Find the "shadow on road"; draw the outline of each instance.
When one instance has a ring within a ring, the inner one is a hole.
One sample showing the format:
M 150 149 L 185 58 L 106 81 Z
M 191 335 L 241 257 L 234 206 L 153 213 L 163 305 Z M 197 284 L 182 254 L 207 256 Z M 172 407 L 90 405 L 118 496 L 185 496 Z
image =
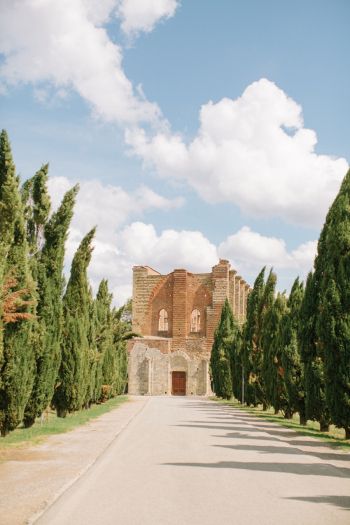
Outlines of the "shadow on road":
M 317 440 L 300 440 L 301 434 L 293 430 L 279 427 L 273 422 L 262 421 L 253 415 L 245 414 L 238 410 L 228 406 L 221 406 L 214 403 L 193 400 L 189 405 L 200 412 L 212 421 L 193 420 L 176 425 L 182 427 L 211 429 L 219 431 L 214 437 L 222 439 L 227 438 L 233 440 L 238 439 L 251 440 L 253 444 L 216 444 L 212 446 L 236 450 L 254 451 L 264 454 L 272 453 L 277 454 L 304 455 L 328 461 L 337 461 L 350 462 L 350 454 L 342 453 L 337 453 L 334 446 Z M 316 466 L 310 471 L 309 466 L 300 472 L 300 465 L 295 465 L 296 473 L 307 474 L 325 475 L 324 470 L 327 466 Z M 329 469 L 338 469 L 338 475 L 332 471 L 331 476 L 344 476 L 349 477 L 348 469 L 330 465 Z M 246 468 L 238 463 L 230 462 L 226 468 Z M 254 443 L 254 441 L 274 442 L 270 445 L 266 444 Z M 322 453 L 314 448 L 326 448 Z M 309 447 L 307 451 L 298 447 Z M 269 465 L 258 463 L 257 470 L 262 465 Z M 280 467 L 276 467 L 278 472 L 283 471 Z M 220 431 L 227 431 L 226 433 L 220 435 Z M 292 466 L 287 468 L 291 468 L 288 472 L 293 472 Z M 270 471 L 274 471 L 273 464 Z
M 346 496 L 319 496 L 315 497 L 296 497 L 284 498 L 287 499 L 301 501 L 317 503 L 324 503 L 332 505 L 346 510 L 350 510 L 350 497 Z
M 307 463 L 273 463 L 251 462 L 223 461 L 210 463 L 194 463 L 190 462 L 176 463 L 162 463 L 165 465 L 179 467 L 219 468 L 228 469 L 246 470 L 266 472 L 284 473 L 291 474 L 311 476 L 341 477 L 350 478 L 350 469 L 344 468 L 339 468 L 331 465 L 327 465 Z
M 266 436 L 257 436 L 255 435 L 251 436 L 245 433 L 239 432 L 231 432 L 224 435 L 213 435 L 213 437 L 222 438 L 230 438 L 247 439 L 255 441 L 257 440 L 262 441 L 273 441 L 278 443 L 282 441 L 281 440 L 274 437 Z
M 296 447 L 292 447 L 293 443 L 291 443 L 281 440 L 282 443 L 286 443 L 288 445 L 284 447 L 273 446 L 247 445 L 223 445 L 219 444 L 213 446 L 217 447 L 238 450 L 255 451 L 265 453 L 288 454 L 299 454 L 312 456 L 324 460 L 337 460 L 346 462 L 350 462 L 350 456 L 343 454 L 316 452 L 318 451 L 304 451 Z
M 183 424 L 176 425 L 174 426 L 180 427 L 199 428 L 203 428 L 217 430 L 235 430 L 249 432 L 254 432 L 261 433 L 262 431 L 258 429 L 253 427 L 243 426 L 238 426 L 234 424 L 233 424 L 229 426 L 210 424 L 191 424 L 193 423 L 187 424 L 183 423 Z

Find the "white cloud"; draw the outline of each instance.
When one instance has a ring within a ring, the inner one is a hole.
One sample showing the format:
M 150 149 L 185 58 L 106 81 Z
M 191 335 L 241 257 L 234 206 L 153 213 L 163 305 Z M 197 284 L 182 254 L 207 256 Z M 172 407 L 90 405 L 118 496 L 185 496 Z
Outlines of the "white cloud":
M 179 198 L 169 199 L 162 196 L 145 186 L 141 186 L 133 192 L 128 193 L 120 187 L 109 185 L 104 185 L 99 181 L 80 181 L 80 186 L 69 236 L 66 249 L 66 268 L 68 273 L 73 256 L 82 238 L 92 227 L 97 226 L 96 238 L 94 242 L 95 246 L 89 271 L 89 275 L 95 292 L 102 278 L 109 278 L 110 289 L 114 290 L 116 303 L 120 304 L 131 295 L 131 268 L 136 263 L 132 250 L 125 250 L 125 233 L 121 234 L 121 228 L 133 217 L 140 217 L 149 210 L 156 209 L 165 211 L 182 206 L 183 200 Z M 65 192 L 69 190 L 76 182 L 64 177 L 51 177 L 49 181 L 49 189 L 52 199 L 53 209 L 57 208 Z M 139 254 L 143 262 L 150 258 L 150 252 L 145 250 L 145 254 Z M 135 238 L 135 243 L 142 242 L 142 239 Z
M 276 272 L 278 277 L 282 277 L 282 288 L 287 285 L 289 287 L 293 279 L 299 275 L 304 280 L 308 272 L 312 269 L 317 247 L 317 241 L 310 241 L 302 244 L 294 250 L 288 251 L 285 241 L 279 238 L 264 236 L 256 232 L 252 231 L 249 227 L 245 226 L 236 233 L 229 236 L 219 245 L 218 250 L 219 255 L 230 260 L 235 268 L 241 273 L 244 278 L 250 280 L 251 285 L 263 266 L 273 267 Z
M 218 260 L 216 247 L 199 231 L 179 231 L 171 229 L 164 230 L 158 235 L 153 225 L 140 222 L 134 222 L 123 229 L 118 237 L 118 245 L 122 254 L 123 254 L 135 264 L 147 264 L 161 272 L 169 273 L 175 268 L 184 268 L 194 272 L 204 272 L 209 270 Z
M 117 301 L 122 302 L 132 295 L 132 266 L 137 265 L 148 265 L 165 275 L 175 268 L 184 268 L 193 272 L 208 272 L 218 259 L 216 247 L 200 232 L 194 231 L 163 230 L 158 234 L 153 224 L 146 224 L 142 222 L 134 222 L 117 233 L 116 242 L 114 264 L 106 265 L 103 269 L 110 272 L 112 268 L 115 273 L 115 277 L 112 281 Z M 97 272 L 93 261 L 93 272 Z M 106 252 L 103 259 L 106 260 Z M 99 272 L 103 268 L 98 267 Z
M 97 180 L 79 181 L 80 188 L 77 199 L 72 227 L 82 232 L 86 232 L 94 226 L 98 225 L 99 237 L 107 240 L 114 235 L 117 229 L 133 216 L 140 216 L 145 212 L 152 209 L 157 209 L 165 211 L 183 206 L 183 198 L 167 199 L 145 186 L 141 186 L 133 192 L 127 192 L 118 186 L 106 185 Z M 77 182 L 64 177 L 51 177 L 49 181 L 49 189 L 52 199 L 54 210 L 58 206 L 65 192 Z
M 236 100 L 225 98 L 216 103 L 210 102 L 202 106 L 200 113 L 200 126 L 197 136 L 187 145 L 180 135 L 161 132 L 149 137 L 141 127 L 126 130 L 126 141 L 133 153 L 141 157 L 146 165 L 154 166 L 161 177 L 186 180 L 207 202 L 230 202 L 236 205 L 245 213 L 256 216 L 278 216 L 289 222 L 310 226 L 320 226 L 348 168 L 346 159 L 315 154 L 316 134 L 313 130 L 303 128 L 302 108 L 273 83 L 263 78 L 247 87 L 242 96 Z
M 131 294 L 132 266 L 137 265 L 148 265 L 165 274 L 170 272 L 175 268 L 184 268 L 193 272 L 207 272 L 218 262 L 219 256 L 230 260 L 234 268 L 251 284 L 263 265 L 273 266 L 277 272 L 280 282 L 280 288 L 289 288 L 294 278 L 299 274 L 303 279 L 312 266 L 316 250 L 316 240 L 300 245 L 296 250 L 288 251 L 285 241 L 279 238 L 263 236 L 246 226 L 228 237 L 217 247 L 198 231 L 168 229 L 158 232 L 154 225 L 139 221 L 129 222 L 134 218 L 138 218 L 152 209 L 168 210 L 181 205 L 181 199 L 168 199 L 159 195 L 149 188 L 141 187 L 132 193 L 127 193 L 119 187 L 102 184 L 98 181 L 82 181 L 78 196 L 67 246 L 66 266 L 68 274 L 72 258 L 82 238 L 93 226 L 97 225 L 97 230 L 89 276 L 95 292 L 102 278 L 107 278 L 117 304 L 122 304 Z M 57 207 L 64 193 L 73 186 L 73 181 L 63 177 L 54 177 L 49 180 L 49 187 L 53 202 L 53 208 Z
M 149 32 L 153 30 L 155 25 L 162 19 L 167 19 L 173 16 L 179 4 L 178 0 L 119 0 L 117 8 L 117 12 L 122 21 L 121 27 L 125 34 L 133 36 L 142 31 Z
M 175 268 L 184 268 L 193 272 L 210 272 L 213 265 L 217 264 L 219 257 L 228 259 L 232 266 L 251 286 L 263 266 L 272 266 L 277 273 L 278 279 L 278 290 L 289 289 L 297 276 L 305 279 L 308 272 L 312 269 L 317 245 L 317 241 L 310 241 L 300 245 L 297 249 L 288 251 L 284 240 L 272 237 L 263 236 L 247 227 L 242 228 L 234 234 L 229 236 L 217 247 L 212 243 L 199 231 L 188 231 L 164 230 L 158 233 L 153 225 L 140 222 L 133 222 L 119 231 L 116 237 L 116 246 L 118 266 L 115 270 L 123 277 L 117 281 L 124 286 L 123 290 L 131 294 L 131 269 L 133 265 L 148 265 L 165 274 L 170 272 Z M 116 292 L 119 297 L 121 292 Z M 108 265 L 104 268 L 108 271 Z
M 42 96 L 43 92 L 42 84 L 48 83 L 56 88 L 59 93 L 62 88 L 73 89 L 88 102 L 95 114 L 106 121 L 131 124 L 143 122 L 155 124 L 161 120 L 161 114 L 157 105 L 147 101 L 140 92 L 136 93 L 123 70 L 121 48 L 111 40 L 106 30 L 102 27 L 112 16 L 117 4 L 117 0 L 14 0 L 2 3 L 0 22 L 0 52 L 5 56 L 0 68 L 0 74 L 7 85 L 23 82 L 41 86 L 36 95 Z

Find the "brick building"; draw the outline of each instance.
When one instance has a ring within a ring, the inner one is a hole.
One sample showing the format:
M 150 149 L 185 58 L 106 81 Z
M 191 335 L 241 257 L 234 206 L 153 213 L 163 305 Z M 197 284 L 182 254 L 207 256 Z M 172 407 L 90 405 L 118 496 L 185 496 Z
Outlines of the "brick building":
M 129 340 L 128 350 L 129 354 L 129 394 L 167 395 L 176 394 L 210 395 L 209 362 L 215 329 L 220 318 L 222 306 L 227 297 L 235 316 L 240 324 L 245 319 L 247 299 L 250 287 L 230 266 L 228 261 L 220 260 L 210 273 L 194 274 L 182 269 L 177 269 L 165 276 L 146 266 L 137 266 L 133 268 L 133 331 L 143 336 Z

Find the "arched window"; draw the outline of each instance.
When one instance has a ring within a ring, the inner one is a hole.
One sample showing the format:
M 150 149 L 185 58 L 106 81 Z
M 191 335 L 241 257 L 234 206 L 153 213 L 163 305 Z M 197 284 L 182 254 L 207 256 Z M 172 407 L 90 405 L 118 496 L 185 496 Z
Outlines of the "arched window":
M 194 309 L 192 312 L 191 317 L 191 332 L 199 332 L 200 330 L 200 313 L 198 309 Z
M 161 309 L 159 313 L 158 331 L 164 332 L 168 331 L 168 314 L 166 310 L 165 309 Z

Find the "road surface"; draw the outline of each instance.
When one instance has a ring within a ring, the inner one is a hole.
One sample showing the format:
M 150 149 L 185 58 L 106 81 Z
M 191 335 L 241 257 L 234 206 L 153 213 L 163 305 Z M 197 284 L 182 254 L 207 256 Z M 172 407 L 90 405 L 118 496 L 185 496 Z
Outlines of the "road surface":
M 256 523 L 260 525 L 350 525 L 350 455 L 330 448 L 324 444 L 262 420 L 236 409 L 203 399 L 184 397 L 151 397 L 140 412 L 114 441 L 94 465 L 43 514 L 36 525 L 212 525 L 221 524 L 248 525 Z

